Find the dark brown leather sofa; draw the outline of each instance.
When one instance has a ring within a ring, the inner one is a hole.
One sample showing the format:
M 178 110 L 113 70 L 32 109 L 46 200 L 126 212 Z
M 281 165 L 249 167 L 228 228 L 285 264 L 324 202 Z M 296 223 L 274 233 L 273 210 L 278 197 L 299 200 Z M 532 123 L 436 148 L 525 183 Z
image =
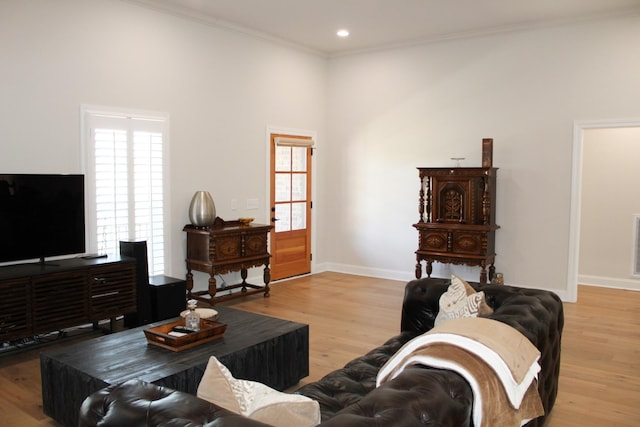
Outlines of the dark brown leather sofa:
M 410 426 L 457 427 L 472 426 L 471 414 L 473 397 L 468 383 L 459 375 L 451 371 L 420 367 L 407 368 L 394 380 L 375 388 L 376 374 L 387 360 L 405 343 L 416 336 L 431 329 L 438 311 L 439 298 L 451 282 L 447 279 L 421 279 L 409 282 L 406 286 L 402 311 L 401 332 L 381 346 L 358 358 L 316 382 L 304 386 L 296 392 L 318 400 L 322 414 L 322 426 L 358 427 L 373 426 Z M 82 405 L 79 426 L 193 426 L 222 427 L 235 426 L 260 427 L 265 425 L 218 407 L 189 394 L 134 380 L 108 387 L 89 396 Z M 541 427 L 554 404 L 558 388 L 562 332 L 564 319 L 562 302 L 553 292 L 507 286 L 471 283 L 476 290 L 484 290 L 488 304 L 495 310 L 489 317 L 514 327 L 528 338 L 541 352 L 538 388 L 546 415 L 529 422 L 528 427 Z

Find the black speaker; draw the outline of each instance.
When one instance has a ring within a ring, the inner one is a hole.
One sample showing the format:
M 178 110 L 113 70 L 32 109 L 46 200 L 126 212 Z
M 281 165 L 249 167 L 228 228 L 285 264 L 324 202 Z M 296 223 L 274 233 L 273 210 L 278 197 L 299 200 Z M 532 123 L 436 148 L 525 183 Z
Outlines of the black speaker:
M 120 254 L 129 257 L 136 259 L 136 292 L 137 312 L 133 313 L 125 314 L 124 319 L 125 326 L 130 327 L 134 327 L 150 323 L 152 322 L 152 313 L 150 299 L 150 292 L 148 282 L 149 275 L 148 270 L 147 247 L 146 241 L 120 241 Z
M 153 322 L 174 318 L 179 316 L 182 311 L 186 309 L 186 280 L 169 277 L 162 275 L 149 277 L 149 285 L 151 294 L 152 316 Z

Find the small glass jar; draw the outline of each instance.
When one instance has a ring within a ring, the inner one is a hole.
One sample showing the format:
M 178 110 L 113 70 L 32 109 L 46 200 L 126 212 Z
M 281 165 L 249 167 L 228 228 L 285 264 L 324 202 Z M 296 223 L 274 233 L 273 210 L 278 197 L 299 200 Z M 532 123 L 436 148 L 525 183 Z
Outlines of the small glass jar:
M 187 313 L 185 315 L 185 328 L 192 331 L 200 331 L 200 317 L 196 310 L 197 306 L 197 302 L 194 298 L 187 301 L 188 307 Z
M 501 285 L 505 284 L 504 283 L 503 273 L 497 272 L 499 273 L 495 273 L 495 276 L 492 281 L 493 284 Z

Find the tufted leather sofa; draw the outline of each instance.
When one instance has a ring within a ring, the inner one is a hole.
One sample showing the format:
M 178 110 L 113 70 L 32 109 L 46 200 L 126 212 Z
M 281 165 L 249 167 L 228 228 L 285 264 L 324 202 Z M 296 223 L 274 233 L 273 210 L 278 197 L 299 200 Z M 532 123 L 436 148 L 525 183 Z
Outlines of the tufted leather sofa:
M 377 372 L 392 355 L 405 343 L 416 336 L 431 329 L 438 311 L 439 298 L 451 282 L 447 279 L 432 279 L 411 280 L 406 286 L 401 319 L 401 332 L 381 346 L 354 360 L 316 382 L 304 385 L 297 392 L 319 401 L 322 414 L 322 426 L 358 427 L 373 426 L 405 426 L 462 427 L 471 426 L 472 392 L 465 380 L 452 371 L 418 367 L 407 368 L 396 379 L 376 388 L 375 384 Z M 231 426 L 262 427 L 266 425 L 218 407 L 189 394 L 134 380 L 108 387 L 89 396 L 82 405 L 79 426 L 189 426 L 226 427 Z M 495 310 L 489 317 L 510 325 L 525 335 L 541 352 L 538 388 L 547 415 L 552 410 L 557 393 L 560 362 L 561 337 L 564 319 L 562 301 L 554 294 L 547 291 L 506 286 L 471 283 L 476 290 L 484 290 L 488 304 Z M 546 415 L 529 422 L 528 427 L 543 426 Z

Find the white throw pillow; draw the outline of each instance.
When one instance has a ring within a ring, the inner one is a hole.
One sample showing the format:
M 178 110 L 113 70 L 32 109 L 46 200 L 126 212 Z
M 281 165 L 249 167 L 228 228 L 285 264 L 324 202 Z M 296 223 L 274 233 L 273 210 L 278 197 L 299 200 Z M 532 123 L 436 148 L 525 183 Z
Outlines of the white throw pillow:
M 477 292 L 465 281 L 454 275 L 451 275 L 451 284 L 439 300 L 439 310 L 434 323 L 434 327 L 448 320 L 464 317 L 471 317 L 486 316 L 494 312 L 486 302 L 484 292 Z
M 310 427 L 319 424 L 321 420 L 320 408 L 318 402 L 302 395 L 282 393 L 258 382 L 237 379 L 233 377 L 228 369 L 212 356 L 209 361 L 197 391 L 197 396 L 212 403 L 255 420 L 279 427 Z

